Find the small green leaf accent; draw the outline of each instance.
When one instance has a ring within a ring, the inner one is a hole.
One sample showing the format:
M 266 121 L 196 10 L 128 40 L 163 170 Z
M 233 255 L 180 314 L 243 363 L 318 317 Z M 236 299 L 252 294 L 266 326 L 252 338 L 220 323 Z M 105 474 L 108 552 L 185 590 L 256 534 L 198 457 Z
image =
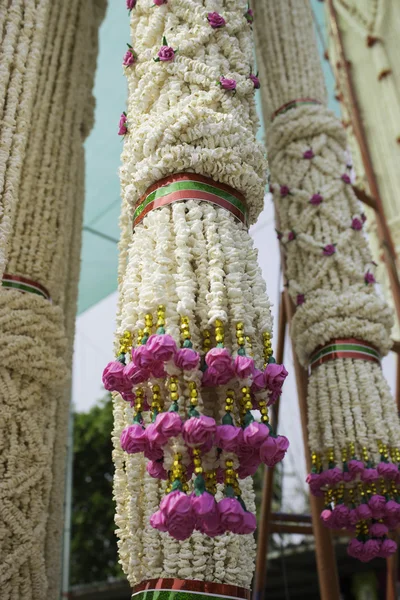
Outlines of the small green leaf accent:
M 178 412 L 179 410 L 178 404 L 176 401 L 172 403 L 170 407 L 168 412 Z
M 162 42 L 164 46 L 168 46 L 167 40 L 165 35 L 164 37 L 163 35 Z
M 246 356 L 246 352 L 245 348 L 241 347 L 238 350 L 238 355 L 242 356 Z
M 201 494 L 205 492 L 206 488 L 204 478 L 204 477 L 200 474 L 196 476 L 194 483 L 194 489 L 196 496 L 200 496 Z
M 232 498 L 236 497 L 235 496 L 234 490 L 232 486 L 231 485 L 227 485 L 226 487 L 225 485 L 224 493 L 225 497 Z
M 157 409 L 154 409 L 152 417 L 152 422 L 154 423 L 158 414 L 158 413 Z
M 244 428 L 245 428 L 251 424 L 254 420 L 254 418 L 250 411 L 247 411 L 247 412 L 244 418 Z
M 125 357 L 125 353 L 120 354 L 117 358 L 117 361 L 125 365 L 126 363 Z
M 234 425 L 233 419 L 230 413 L 226 412 L 222 419 L 222 424 L 225 425 Z
M 159 334 L 165 334 L 165 328 L 162 326 L 161 326 L 157 329 L 156 333 Z
M 193 346 L 193 345 L 190 339 L 185 339 L 183 343 L 183 348 L 192 348 Z
M 275 358 L 272 355 L 268 360 L 268 364 L 275 364 L 276 362 Z
M 153 58 L 154 62 L 160 62 L 160 60 L 157 56 L 157 58 Z
M 135 416 L 133 420 L 134 425 L 135 424 L 138 423 L 136 424 L 141 424 L 142 420 L 142 416 L 140 412 L 138 412 Z
M 194 408 L 196 407 L 191 406 L 188 411 L 189 416 L 192 417 L 199 417 L 200 415 L 200 413 Z
M 180 480 L 178 479 L 176 479 L 173 483 L 171 488 L 171 492 L 174 491 L 178 490 L 182 491 L 182 484 Z

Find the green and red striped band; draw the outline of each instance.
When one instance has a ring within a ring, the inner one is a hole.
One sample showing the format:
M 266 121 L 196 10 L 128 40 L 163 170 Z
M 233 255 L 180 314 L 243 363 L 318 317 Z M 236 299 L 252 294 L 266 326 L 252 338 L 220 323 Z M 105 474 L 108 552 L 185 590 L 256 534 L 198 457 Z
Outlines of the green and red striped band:
M 173 203 L 178 201 L 193 200 L 208 202 L 227 210 L 238 220 L 247 226 L 247 208 L 245 198 L 241 193 L 227 185 L 215 181 L 209 178 L 193 173 L 179 173 L 164 178 L 152 185 L 138 201 L 136 204 L 133 219 L 133 227 L 137 226 L 147 214 L 151 211 Z
M 333 340 L 324 346 L 319 348 L 311 357 L 309 365 L 312 370 L 322 364 L 335 359 L 347 358 L 365 360 L 381 364 L 381 358 L 379 352 L 371 345 L 363 341 L 352 338 L 348 339 L 339 339 Z
M 193 580 L 183 580 L 172 578 L 161 578 L 157 579 L 143 581 L 134 588 L 134 592 L 132 596 L 132 600 L 205 600 L 209 599 L 216 600 L 250 600 L 250 590 L 233 585 Z
M 49 293 L 45 287 L 38 283 L 22 276 L 9 274 L 10 273 L 4 273 L 2 279 L 2 286 L 7 289 L 11 289 L 19 291 L 23 293 L 33 293 L 41 296 L 47 300 L 52 301 Z
M 280 107 L 273 113 L 271 117 L 271 122 L 278 116 L 285 113 L 290 110 L 300 106 L 309 105 L 319 105 L 323 103 L 313 98 L 298 98 L 300 99 L 295 99 L 285 104 Z

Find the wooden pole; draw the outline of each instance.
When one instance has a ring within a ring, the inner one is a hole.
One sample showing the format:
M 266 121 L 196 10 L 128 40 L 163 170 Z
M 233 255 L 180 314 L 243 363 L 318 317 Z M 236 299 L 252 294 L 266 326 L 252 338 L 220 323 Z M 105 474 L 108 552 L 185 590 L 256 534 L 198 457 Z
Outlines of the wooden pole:
M 272 501 L 273 493 L 274 467 L 270 468 L 264 467 L 264 476 L 262 502 L 260 514 L 260 524 L 258 534 L 256 565 L 255 575 L 253 587 L 253 600 L 264 600 L 267 570 L 266 560 L 268 549 L 268 542 L 270 533 Z M 280 304 L 276 355 L 275 357 L 278 364 L 283 363 L 286 328 L 287 322 L 285 305 L 282 293 Z M 271 411 L 271 425 L 276 429 L 278 424 L 279 410 L 279 398 Z
M 376 205 L 377 227 L 377 232 L 384 255 L 384 259 L 387 266 L 396 312 L 400 322 L 400 284 L 396 262 L 396 252 L 390 231 L 386 221 L 381 197 L 362 121 L 360 114 L 356 93 L 353 84 L 351 74 L 351 65 L 346 59 L 343 39 L 338 25 L 336 13 L 334 5 L 334 0 L 327 0 L 329 10 L 331 27 L 333 35 L 336 40 L 339 53 L 339 62 L 340 66 L 344 71 L 347 94 L 354 132 L 359 146 L 366 176 L 370 192 Z
M 318 574 L 320 595 L 321 600 L 340 600 L 340 591 L 338 575 L 332 536 L 330 532 L 321 522 L 320 515 L 324 507 L 323 498 L 317 498 L 310 494 L 310 503 L 311 509 L 312 525 L 315 541 L 317 569 Z M 295 371 L 298 394 L 302 430 L 306 461 L 307 471 L 311 473 L 311 458 L 308 449 L 307 397 L 308 372 L 299 364 L 293 342 L 293 359 Z M 286 288 L 284 294 L 286 311 L 288 323 L 291 323 L 294 313 L 294 307 L 288 292 Z

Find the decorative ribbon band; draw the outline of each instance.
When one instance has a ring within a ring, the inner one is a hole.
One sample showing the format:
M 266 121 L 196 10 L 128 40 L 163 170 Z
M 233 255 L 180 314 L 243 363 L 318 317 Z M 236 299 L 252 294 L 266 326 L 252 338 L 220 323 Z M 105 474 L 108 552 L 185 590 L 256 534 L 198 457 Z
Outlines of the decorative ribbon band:
M 310 360 L 310 365 L 311 370 L 328 361 L 343 358 L 350 358 L 371 361 L 380 364 L 381 360 L 379 352 L 371 345 L 366 342 L 351 338 L 349 339 L 341 339 L 333 340 L 326 345 L 318 349 L 312 356 Z
M 245 198 L 241 193 L 227 185 L 215 181 L 209 178 L 193 173 L 179 173 L 164 178 L 152 185 L 138 201 L 136 204 L 133 219 L 133 228 L 151 211 L 178 201 L 191 200 L 197 200 L 211 203 L 226 209 L 238 220 L 247 225 L 247 210 Z
M 271 119 L 271 123 L 278 115 L 283 114 L 289 110 L 300 106 L 307 105 L 314 105 L 318 104 L 319 105 L 323 103 L 318 100 L 310 98 L 300 98 L 291 101 L 285 104 L 280 107 L 272 114 Z
M 19 291 L 23 293 L 33 293 L 41 296 L 47 300 L 51 301 L 50 295 L 46 288 L 40 284 L 27 278 L 21 276 L 4 273 L 2 279 L 2 286 L 8 289 L 13 289 Z
M 134 588 L 134 592 L 131 598 L 137 600 L 204 600 L 211 599 L 220 600 L 224 599 L 231 600 L 250 600 L 250 591 L 244 588 L 228 584 L 220 584 L 212 582 L 207 582 L 195 580 L 165 579 L 156 579 L 143 581 Z

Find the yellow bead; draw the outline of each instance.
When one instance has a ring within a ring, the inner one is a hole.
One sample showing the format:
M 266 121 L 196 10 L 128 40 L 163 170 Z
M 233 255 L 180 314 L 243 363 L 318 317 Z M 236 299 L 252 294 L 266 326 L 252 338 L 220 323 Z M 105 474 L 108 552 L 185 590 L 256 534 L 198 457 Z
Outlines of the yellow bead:
M 165 325 L 165 319 L 163 318 L 158 318 L 157 323 L 158 326 L 160 327 Z
M 176 383 L 170 383 L 169 388 L 170 391 L 172 392 L 177 391 L 178 387 Z
M 170 397 L 171 401 L 175 402 L 176 401 L 178 400 L 179 396 L 177 392 L 171 392 Z
M 218 327 L 223 327 L 223 323 L 220 319 L 216 319 L 215 322 L 215 326 Z
M 225 464 L 227 468 L 233 467 L 233 461 L 229 459 L 227 460 L 226 460 Z
M 190 397 L 192 398 L 196 398 L 198 397 L 198 393 L 196 389 L 192 389 L 190 392 Z
M 244 337 L 238 337 L 238 341 L 237 339 L 239 345 L 242 346 L 245 344 L 245 340 Z
M 216 342 L 219 343 L 223 342 L 224 340 L 223 336 L 221 335 L 216 335 Z
M 196 467 L 194 470 L 195 474 L 201 474 L 203 471 L 204 470 L 200 467 Z

